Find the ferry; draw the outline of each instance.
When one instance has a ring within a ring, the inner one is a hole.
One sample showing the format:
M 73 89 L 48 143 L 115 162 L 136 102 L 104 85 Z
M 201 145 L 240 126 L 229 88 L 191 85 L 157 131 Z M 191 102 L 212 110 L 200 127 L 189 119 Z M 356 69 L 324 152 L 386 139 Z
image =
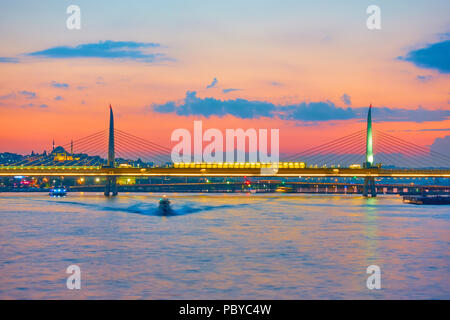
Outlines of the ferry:
M 67 195 L 67 189 L 64 187 L 54 187 L 50 190 L 49 194 L 50 196 L 55 197 L 63 197 Z
M 170 201 L 165 195 L 160 199 L 159 204 L 159 210 L 161 214 L 166 215 L 170 214 L 172 211 L 172 210 L 170 206 Z
M 403 196 L 403 202 L 406 203 L 420 205 L 450 205 L 450 196 L 431 195 L 433 196 Z

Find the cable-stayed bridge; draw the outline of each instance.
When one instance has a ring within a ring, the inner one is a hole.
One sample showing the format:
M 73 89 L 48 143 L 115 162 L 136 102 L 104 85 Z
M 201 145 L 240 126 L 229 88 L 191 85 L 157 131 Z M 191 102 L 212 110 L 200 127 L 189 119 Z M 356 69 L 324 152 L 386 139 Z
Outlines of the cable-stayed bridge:
M 369 109 L 366 128 L 320 145 L 286 157 L 277 163 L 244 162 L 202 163 L 172 163 L 169 148 L 115 128 L 112 108 L 110 108 L 110 119 L 109 128 L 70 142 L 41 155 L 32 155 L 16 162 L 0 165 L 0 176 L 87 176 L 106 177 L 105 195 L 117 194 L 116 179 L 122 176 L 211 176 L 229 177 L 238 176 L 246 177 L 259 176 L 300 177 L 364 177 L 364 195 L 376 196 L 374 177 L 431 177 L 450 178 L 450 157 L 372 128 L 371 107 Z

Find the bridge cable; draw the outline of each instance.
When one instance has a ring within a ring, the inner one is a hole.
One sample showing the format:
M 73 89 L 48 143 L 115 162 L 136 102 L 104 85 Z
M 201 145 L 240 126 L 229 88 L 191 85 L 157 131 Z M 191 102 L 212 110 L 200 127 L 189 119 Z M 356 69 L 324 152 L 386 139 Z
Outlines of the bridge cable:
M 338 138 L 323 144 L 305 150 L 301 152 L 299 152 L 288 157 L 287 159 L 292 159 L 297 157 L 298 156 L 302 156 L 309 153 L 314 152 L 315 152 L 322 149 L 322 148 L 326 148 L 341 141 L 341 140 L 345 140 L 359 134 L 365 130 L 361 130 L 348 135 Z

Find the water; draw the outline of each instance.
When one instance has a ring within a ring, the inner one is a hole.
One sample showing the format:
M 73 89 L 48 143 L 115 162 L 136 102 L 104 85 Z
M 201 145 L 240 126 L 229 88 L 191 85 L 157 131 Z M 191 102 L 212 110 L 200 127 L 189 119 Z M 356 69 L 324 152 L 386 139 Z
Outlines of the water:
M 9 299 L 238 299 L 450 299 L 450 218 L 448 206 L 418 206 L 403 204 L 400 197 L 390 195 L 367 200 L 359 196 L 252 194 L 169 194 L 174 210 L 174 216 L 162 217 L 157 212 L 158 194 L 121 194 L 115 198 L 106 198 L 100 194 L 71 193 L 65 198 L 50 198 L 44 194 L 0 194 L 0 298 Z M 366 286 L 366 268 L 374 263 L 382 269 L 381 290 L 369 290 Z M 65 269 L 73 263 L 81 267 L 81 290 L 67 290 Z

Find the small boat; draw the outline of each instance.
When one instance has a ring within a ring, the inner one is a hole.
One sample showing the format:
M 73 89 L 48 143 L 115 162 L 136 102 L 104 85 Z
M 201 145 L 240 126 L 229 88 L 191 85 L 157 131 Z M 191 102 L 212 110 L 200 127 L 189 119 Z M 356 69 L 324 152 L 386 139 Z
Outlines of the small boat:
M 170 204 L 170 201 L 164 194 L 163 198 L 160 199 L 159 204 L 159 210 L 161 214 L 166 215 L 171 213 L 172 211 Z
M 50 190 L 49 195 L 53 197 L 63 197 L 67 195 L 67 189 L 64 187 L 55 187 Z
M 450 205 L 450 196 L 444 196 L 434 195 L 432 196 L 404 196 L 403 198 L 403 202 L 412 204 L 421 205 Z

